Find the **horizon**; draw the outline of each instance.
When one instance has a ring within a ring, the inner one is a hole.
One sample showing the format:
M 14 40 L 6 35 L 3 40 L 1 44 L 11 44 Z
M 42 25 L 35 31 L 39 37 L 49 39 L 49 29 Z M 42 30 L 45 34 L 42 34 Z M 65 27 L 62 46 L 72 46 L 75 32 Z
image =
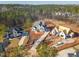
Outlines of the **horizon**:
M 26 5 L 24 4 L 33 5 L 46 5 L 46 4 L 50 5 L 54 4 L 59 5 L 75 5 L 73 4 L 78 5 L 79 5 L 79 1 L 0 1 L 0 4 L 22 4 Z

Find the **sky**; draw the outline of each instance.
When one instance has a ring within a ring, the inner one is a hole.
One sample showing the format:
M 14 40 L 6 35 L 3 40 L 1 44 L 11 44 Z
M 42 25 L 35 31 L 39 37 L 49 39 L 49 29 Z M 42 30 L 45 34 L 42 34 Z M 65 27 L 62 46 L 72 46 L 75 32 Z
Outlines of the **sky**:
M 60 4 L 58 5 L 63 4 L 75 4 L 79 5 L 79 1 L 0 1 L 0 4 L 31 4 L 35 5 L 48 4 Z

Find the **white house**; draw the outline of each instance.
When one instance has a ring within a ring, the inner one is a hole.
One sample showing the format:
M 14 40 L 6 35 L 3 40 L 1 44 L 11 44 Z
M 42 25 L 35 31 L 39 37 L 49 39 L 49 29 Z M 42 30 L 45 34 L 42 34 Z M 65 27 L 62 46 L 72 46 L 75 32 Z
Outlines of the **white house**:
M 59 36 L 64 39 L 66 39 L 66 36 L 64 32 L 63 31 L 59 33 Z
M 57 28 L 55 27 L 51 32 L 52 35 L 58 35 L 59 32 Z

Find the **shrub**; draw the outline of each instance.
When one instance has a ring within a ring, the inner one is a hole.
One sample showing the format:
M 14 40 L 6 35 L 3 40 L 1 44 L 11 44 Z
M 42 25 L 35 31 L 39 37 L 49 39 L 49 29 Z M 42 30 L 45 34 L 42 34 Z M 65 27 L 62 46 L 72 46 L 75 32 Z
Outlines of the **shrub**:
M 54 48 L 48 46 L 47 44 L 43 43 L 44 44 L 40 44 L 37 48 L 38 55 L 42 57 L 55 57 L 57 54 L 57 50 Z

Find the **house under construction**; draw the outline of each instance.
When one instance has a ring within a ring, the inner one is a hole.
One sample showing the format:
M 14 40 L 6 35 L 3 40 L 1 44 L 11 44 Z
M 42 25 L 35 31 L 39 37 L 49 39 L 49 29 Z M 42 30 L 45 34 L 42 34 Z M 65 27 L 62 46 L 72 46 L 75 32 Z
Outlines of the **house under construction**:
M 71 47 L 79 43 L 79 41 L 76 37 L 75 39 L 75 35 L 76 35 L 74 31 L 73 31 L 69 28 L 62 26 L 58 25 L 60 26 L 57 26 L 52 23 L 50 23 L 52 22 L 48 20 L 46 21 L 47 20 L 43 21 L 45 20 L 36 22 L 36 25 L 35 22 L 32 28 L 31 28 L 30 32 L 29 36 L 30 34 L 30 40 L 29 38 L 31 46 L 33 43 L 34 45 L 33 46 L 36 44 L 38 44 L 38 42 L 42 42 L 37 40 L 39 40 L 39 38 L 41 40 L 40 38 L 42 37 L 40 36 L 43 36 L 45 32 L 49 32 L 46 36 L 46 37 L 42 39 L 43 42 L 44 40 L 48 45 L 48 46 L 57 48 L 57 50 L 61 50 L 66 48 Z M 78 33 L 77 32 L 77 34 L 78 34 Z M 77 37 L 78 37 L 78 36 L 77 35 Z M 34 47 L 32 47 L 32 48 L 33 48 Z M 35 43 L 35 44 L 34 44 L 34 43 Z

